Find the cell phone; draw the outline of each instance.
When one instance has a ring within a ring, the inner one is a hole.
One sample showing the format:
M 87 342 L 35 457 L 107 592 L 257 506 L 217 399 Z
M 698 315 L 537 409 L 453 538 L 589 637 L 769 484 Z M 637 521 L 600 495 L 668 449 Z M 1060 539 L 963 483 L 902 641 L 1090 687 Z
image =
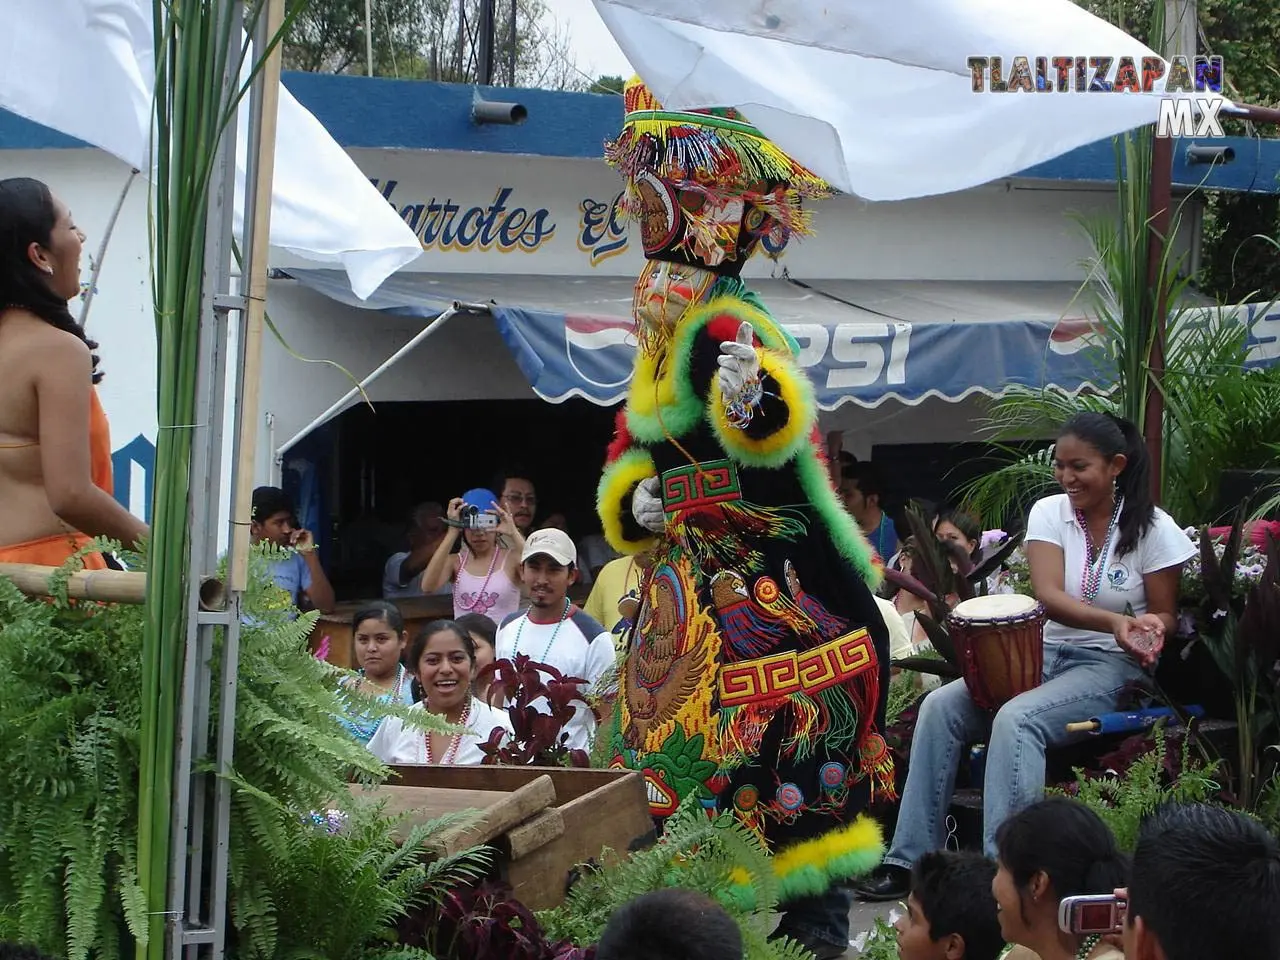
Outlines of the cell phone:
M 1120 933 L 1122 929 L 1125 915 L 1125 903 L 1113 895 L 1069 896 L 1060 902 L 1058 920 L 1060 929 L 1065 932 L 1079 935 Z

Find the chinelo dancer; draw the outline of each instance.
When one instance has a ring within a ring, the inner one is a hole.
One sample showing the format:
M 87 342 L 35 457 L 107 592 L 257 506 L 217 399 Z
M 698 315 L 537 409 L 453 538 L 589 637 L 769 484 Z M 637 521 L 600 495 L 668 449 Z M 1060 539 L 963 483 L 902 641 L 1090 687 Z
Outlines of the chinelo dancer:
M 738 277 L 746 261 L 761 246 L 775 253 L 808 225 L 801 200 L 830 193 L 825 184 L 782 152 L 733 110 L 666 112 L 637 79 L 626 85 L 624 131 L 607 149 L 607 158 L 626 177 L 626 211 L 638 219 L 647 263 L 636 286 L 634 305 L 639 352 L 627 402 L 598 488 L 598 507 L 611 546 L 627 555 L 649 550 L 656 559 L 644 577 L 635 628 L 627 644 L 611 743 L 615 766 L 644 771 L 653 815 L 666 817 L 691 796 L 711 811 L 731 811 L 771 849 L 782 893 L 783 918 L 777 932 L 799 941 L 819 958 L 842 956 L 847 949 L 850 897 L 841 884 L 877 866 L 884 848 L 876 823 L 860 815 L 872 799 L 893 797 L 893 765 L 880 732 L 889 677 L 888 634 L 872 593 L 881 575 L 868 544 L 837 499 L 816 429 L 816 405 L 794 342 Z

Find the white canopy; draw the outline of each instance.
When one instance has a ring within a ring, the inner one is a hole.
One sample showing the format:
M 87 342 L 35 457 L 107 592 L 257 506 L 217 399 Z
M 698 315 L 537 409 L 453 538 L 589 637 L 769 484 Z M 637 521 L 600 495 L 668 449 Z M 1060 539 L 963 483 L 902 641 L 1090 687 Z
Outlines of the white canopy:
M 1068 0 L 916 0 L 821 2 L 814 0 L 595 0 L 596 8 L 634 68 L 667 109 L 734 106 L 781 147 L 843 191 L 871 200 L 894 200 L 959 191 L 1011 175 L 1083 145 L 1156 121 L 1166 79 L 1156 82 L 1150 92 L 974 92 L 968 58 L 1001 56 L 1006 82 L 1015 57 L 1112 57 L 1111 78 L 1121 57 L 1132 57 L 1140 73 L 1143 58 L 1157 56 L 1151 49 Z M 1176 96 L 1219 101 L 1230 106 L 1219 94 L 1178 92 Z
M 137 170 L 148 171 L 155 77 L 152 0 L 0 0 L 0 106 L 113 154 Z M 270 237 L 272 243 L 310 261 L 342 265 L 358 297 L 368 297 L 385 278 L 421 255 L 421 243 L 318 121 L 282 87 L 280 96 Z M 240 105 L 237 175 L 242 189 L 246 171 L 248 98 Z M 243 189 L 236 190 L 236 230 L 242 225 Z M 242 78 L 247 83 L 253 56 L 247 57 Z

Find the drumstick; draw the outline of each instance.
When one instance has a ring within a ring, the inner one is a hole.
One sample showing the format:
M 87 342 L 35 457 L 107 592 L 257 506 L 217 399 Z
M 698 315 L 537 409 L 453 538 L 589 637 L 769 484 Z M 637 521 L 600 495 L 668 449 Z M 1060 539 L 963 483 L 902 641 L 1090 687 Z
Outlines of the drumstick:
M 1085 732 L 1098 734 L 1136 732 L 1152 727 L 1158 720 L 1185 715 L 1196 718 L 1204 716 L 1204 708 L 1199 705 L 1188 705 L 1179 712 L 1167 707 L 1154 707 L 1136 711 L 1107 713 L 1084 721 L 1068 723 L 1065 728 L 1067 733 Z

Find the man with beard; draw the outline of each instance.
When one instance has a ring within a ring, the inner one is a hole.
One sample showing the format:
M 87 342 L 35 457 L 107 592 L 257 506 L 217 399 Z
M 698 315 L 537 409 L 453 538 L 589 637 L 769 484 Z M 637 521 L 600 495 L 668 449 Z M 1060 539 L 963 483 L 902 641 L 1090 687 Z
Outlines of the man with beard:
M 560 674 L 585 680 L 581 692 L 593 706 L 575 704 L 575 714 L 563 731 L 569 735 L 567 748 L 589 750 L 600 720 L 606 716 L 616 689 L 615 650 L 611 633 L 567 599 L 567 591 L 577 578 L 577 551 L 571 539 L 560 529 L 550 528 L 530 533 L 521 555 L 521 576 L 530 601 L 530 609 L 506 618 L 498 631 L 495 648 L 496 659 L 514 661 L 517 655 L 525 655 L 538 664 L 555 668 Z M 534 703 L 540 710 L 550 713 L 546 699 Z

